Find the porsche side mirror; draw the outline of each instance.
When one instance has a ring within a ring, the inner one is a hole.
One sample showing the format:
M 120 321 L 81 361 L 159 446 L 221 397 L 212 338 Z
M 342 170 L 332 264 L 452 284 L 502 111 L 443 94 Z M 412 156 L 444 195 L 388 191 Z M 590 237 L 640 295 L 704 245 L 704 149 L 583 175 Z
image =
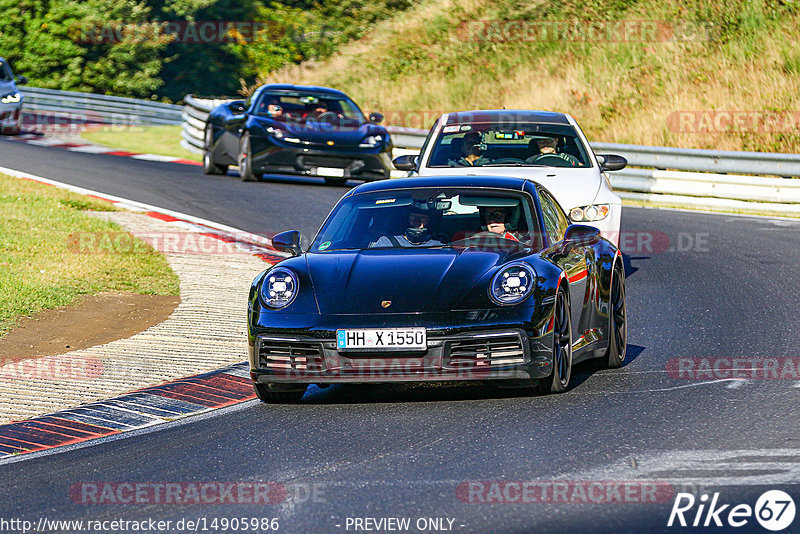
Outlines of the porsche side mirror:
M 28 83 L 28 79 L 26 76 L 22 75 L 18 76 L 17 75 L 16 82 L 17 84 L 24 85 Z
M 627 166 L 627 159 L 621 156 L 612 154 L 598 154 L 597 156 L 601 171 L 616 171 L 621 170 Z
M 286 231 L 275 235 L 272 239 L 272 245 L 277 251 L 284 252 L 291 254 L 293 256 L 299 256 L 302 252 L 300 245 L 300 233 L 296 230 L 292 230 L 290 231 Z
M 570 249 L 581 246 L 590 246 L 596 244 L 600 238 L 600 230 L 594 227 L 586 225 L 574 224 L 568 227 L 565 233 L 563 244 L 565 249 Z
M 384 119 L 384 115 L 380 113 L 376 112 L 374 112 L 369 115 L 369 122 L 373 124 L 377 124 L 381 123 Z
M 414 154 L 409 155 L 405 155 L 397 157 L 393 160 L 393 164 L 396 169 L 404 171 L 414 171 L 417 169 L 417 165 L 418 155 Z

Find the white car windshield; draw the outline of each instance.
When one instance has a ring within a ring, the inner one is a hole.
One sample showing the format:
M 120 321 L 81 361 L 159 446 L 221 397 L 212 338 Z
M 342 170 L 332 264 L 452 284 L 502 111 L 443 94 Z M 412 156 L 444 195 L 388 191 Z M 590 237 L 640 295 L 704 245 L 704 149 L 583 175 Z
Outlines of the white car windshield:
M 581 168 L 591 166 L 587 153 L 575 129 L 571 125 L 506 121 L 502 123 L 477 123 L 473 122 L 444 125 L 437 136 L 427 167 L 532 166 Z

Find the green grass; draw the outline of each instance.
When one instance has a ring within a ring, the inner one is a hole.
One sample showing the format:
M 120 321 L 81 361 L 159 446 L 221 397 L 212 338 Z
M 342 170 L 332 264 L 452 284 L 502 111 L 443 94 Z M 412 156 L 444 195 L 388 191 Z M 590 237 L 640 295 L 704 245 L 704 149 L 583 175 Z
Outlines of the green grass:
M 69 305 L 82 295 L 111 291 L 169 295 L 179 295 L 179 281 L 164 257 L 142 242 L 128 252 L 78 254 L 71 243 L 77 233 L 121 233 L 120 226 L 89 215 L 87 211 L 114 211 L 112 205 L 42 184 L 0 175 L 0 335 L 6 333 L 20 316 L 29 316 L 41 310 Z
M 706 131 L 682 131 L 670 121 L 677 111 L 779 112 L 796 116 L 800 105 L 800 55 L 796 33 L 800 23 L 800 0 L 728 0 L 722 3 L 699 0 L 564 0 L 557 2 L 510 0 L 423 0 L 407 11 L 378 23 L 361 40 L 341 46 L 331 58 L 259 74 L 262 81 L 332 86 L 349 93 L 365 111 L 383 111 L 390 122 L 404 112 L 447 111 L 484 108 L 541 109 L 567 112 L 575 116 L 590 139 L 607 142 L 738 150 L 800 152 L 800 134 L 795 127 L 773 132 L 762 127 L 739 131 L 717 126 Z M 563 33 L 557 38 L 536 37 L 514 37 L 493 39 L 494 33 L 470 33 L 470 24 L 509 21 L 554 29 L 556 23 L 579 28 L 610 21 L 636 24 L 644 20 L 667 31 L 645 39 L 626 39 L 622 32 L 612 32 L 610 37 L 572 38 Z
M 95 144 L 136 153 L 148 153 L 182 158 L 197 161 L 202 161 L 202 157 L 186 150 L 180 146 L 181 134 L 181 126 L 165 125 L 161 126 L 141 126 L 111 130 L 99 130 L 82 132 L 81 137 L 85 140 Z

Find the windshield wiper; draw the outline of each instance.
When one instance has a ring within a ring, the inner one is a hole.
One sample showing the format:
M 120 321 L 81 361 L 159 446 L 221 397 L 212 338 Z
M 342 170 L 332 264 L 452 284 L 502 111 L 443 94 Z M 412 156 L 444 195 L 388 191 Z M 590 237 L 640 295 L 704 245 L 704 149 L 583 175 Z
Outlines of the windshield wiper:
M 489 163 L 487 164 L 479 165 L 482 167 L 545 167 L 545 165 L 540 165 L 529 163 Z

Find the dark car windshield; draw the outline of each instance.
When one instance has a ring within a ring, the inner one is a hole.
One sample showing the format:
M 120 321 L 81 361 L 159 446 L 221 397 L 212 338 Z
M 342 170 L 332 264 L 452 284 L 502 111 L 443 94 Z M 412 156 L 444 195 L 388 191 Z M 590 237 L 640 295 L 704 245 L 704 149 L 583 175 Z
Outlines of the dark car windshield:
M 5 61 L 0 60 L 0 81 L 11 81 L 13 78 L 13 76 L 9 66 Z
M 300 123 L 315 122 L 323 122 L 359 125 L 366 122 L 364 115 L 355 103 L 347 97 L 337 95 L 318 93 L 279 91 L 270 92 L 264 91 L 259 96 L 253 113 L 260 116 L 267 116 L 280 121 Z
M 487 249 L 498 248 L 508 249 L 541 248 L 542 242 L 533 205 L 528 195 L 509 191 L 478 189 L 452 189 L 420 188 L 357 194 L 342 201 L 328 219 L 308 251 L 314 253 L 324 253 L 338 250 L 396 248 L 426 248 L 455 247 Z
M 587 167 L 591 166 L 586 150 L 574 127 L 570 125 L 526 122 L 510 120 L 499 123 L 487 123 L 469 122 L 445 125 L 437 136 L 432 153 L 427 164 L 428 167 L 522 166 L 571 167 Z

